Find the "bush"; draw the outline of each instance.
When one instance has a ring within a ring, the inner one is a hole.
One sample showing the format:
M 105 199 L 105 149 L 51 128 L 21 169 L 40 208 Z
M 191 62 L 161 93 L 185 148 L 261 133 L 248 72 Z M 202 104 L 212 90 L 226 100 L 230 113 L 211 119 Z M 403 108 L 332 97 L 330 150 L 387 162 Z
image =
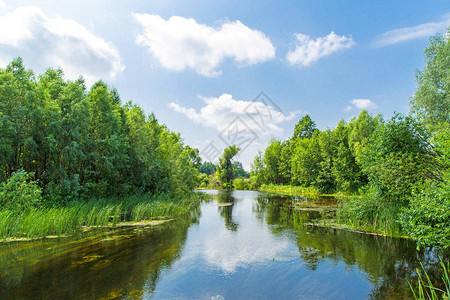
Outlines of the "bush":
M 0 206 L 5 210 L 20 212 L 27 211 L 40 205 L 42 199 L 41 195 L 42 191 L 35 181 L 31 180 L 33 173 L 28 173 L 22 170 L 20 170 L 12 174 L 13 175 L 8 180 L 0 185 Z

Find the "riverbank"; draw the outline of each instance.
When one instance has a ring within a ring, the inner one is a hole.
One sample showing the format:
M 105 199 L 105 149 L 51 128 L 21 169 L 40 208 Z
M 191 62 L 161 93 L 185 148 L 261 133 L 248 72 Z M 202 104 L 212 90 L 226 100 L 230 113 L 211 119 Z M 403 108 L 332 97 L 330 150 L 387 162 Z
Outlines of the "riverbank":
M 158 195 L 136 195 L 117 198 L 91 199 L 87 201 L 77 201 L 61 207 L 49 207 L 43 206 L 22 212 L 0 211 L 0 241 L 15 241 L 67 236 L 94 227 L 141 226 L 150 226 L 152 222 L 165 222 L 169 219 L 179 217 L 187 214 L 199 207 L 201 196 L 193 193 L 183 197 L 164 194 Z
M 263 184 L 258 190 L 260 191 L 280 193 L 281 194 L 293 196 L 300 195 L 308 196 L 327 197 L 345 198 L 352 197 L 352 198 L 357 197 L 362 197 L 357 195 L 349 195 L 341 193 L 327 194 L 322 194 L 317 188 L 313 187 L 306 187 L 287 185 L 275 185 L 271 184 L 269 185 Z

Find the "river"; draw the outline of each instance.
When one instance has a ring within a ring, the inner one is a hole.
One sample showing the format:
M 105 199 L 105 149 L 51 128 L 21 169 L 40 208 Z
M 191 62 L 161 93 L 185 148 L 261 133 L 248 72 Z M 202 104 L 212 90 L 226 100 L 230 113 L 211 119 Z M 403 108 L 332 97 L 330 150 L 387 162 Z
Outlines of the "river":
M 30 242 L 0 243 L 0 299 L 364 299 L 392 299 L 411 298 L 409 283 L 416 283 L 416 269 L 423 263 L 433 278 L 439 276 L 438 256 L 443 254 L 436 249 L 416 250 L 416 245 L 410 240 L 369 235 L 342 230 L 313 226 L 312 222 L 329 214 L 330 200 L 314 201 L 315 208 L 299 210 L 293 207 L 294 202 L 310 200 L 306 198 L 297 198 L 250 191 L 203 191 L 207 199 L 189 216 L 158 226 L 97 229 L 71 237 L 41 240 Z

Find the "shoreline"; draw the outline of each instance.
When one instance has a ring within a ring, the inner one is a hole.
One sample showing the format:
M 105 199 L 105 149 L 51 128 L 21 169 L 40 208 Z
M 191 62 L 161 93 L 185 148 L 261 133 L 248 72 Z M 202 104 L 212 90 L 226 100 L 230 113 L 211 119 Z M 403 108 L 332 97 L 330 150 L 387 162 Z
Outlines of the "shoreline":
M 27 242 L 43 240 L 47 239 L 66 238 L 71 237 L 78 233 L 82 233 L 90 231 L 94 229 L 101 228 L 106 228 L 113 229 L 117 228 L 136 227 L 141 227 L 158 226 L 172 221 L 175 219 L 160 219 L 156 220 L 131 221 L 120 222 L 115 224 L 102 225 L 98 226 L 82 226 L 80 231 L 71 234 L 53 235 L 49 235 L 42 237 L 29 238 L 25 237 L 0 239 L 0 244 L 4 243 L 21 242 Z

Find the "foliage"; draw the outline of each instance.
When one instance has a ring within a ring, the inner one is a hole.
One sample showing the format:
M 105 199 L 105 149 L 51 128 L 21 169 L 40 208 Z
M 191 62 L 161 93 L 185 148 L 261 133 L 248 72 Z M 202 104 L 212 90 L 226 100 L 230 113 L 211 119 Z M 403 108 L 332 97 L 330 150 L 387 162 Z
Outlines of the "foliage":
M 441 123 L 450 122 L 450 58 L 450 40 L 448 37 L 450 33 L 450 27 L 447 27 L 447 35 L 439 35 L 433 36 L 430 40 L 430 44 L 425 50 L 426 66 L 422 71 L 418 71 L 416 75 L 417 85 L 417 89 L 415 94 L 411 101 L 411 111 L 422 119 L 428 124 L 435 126 Z
M 233 180 L 233 185 L 236 190 L 251 190 L 251 185 L 249 180 L 247 179 L 237 179 Z
M 309 115 L 307 114 L 301 118 L 295 126 L 293 135 L 293 139 L 302 138 L 311 138 L 316 130 L 316 126 L 315 122 L 311 119 Z
M 238 162 L 239 161 L 235 161 L 232 163 L 234 174 L 235 174 L 235 178 L 241 179 L 245 178 L 249 178 L 250 176 L 250 175 L 243 167 L 242 163 Z
M 429 133 L 426 128 L 413 118 L 409 116 L 404 116 L 400 114 L 396 114 L 393 118 L 378 128 L 375 132 L 370 144 L 360 153 L 359 158 L 363 171 L 366 173 L 371 183 L 375 188 L 376 196 L 380 198 L 387 203 L 399 203 L 404 206 L 407 205 L 413 190 L 416 185 L 421 183 L 426 179 L 433 179 L 439 176 L 437 167 L 433 160 L 434 152 L 429 142 Z
M 224 152 L 222 156 L 219 160 L 219 164 L 217 166 L 217 175 L 220 182 L 223 188 L 228 189 L 233 189 L 232 181 L 235 177 L 234 172 L 233 165 L 231 161 L 238 152 L 239 152 L 240 148 L 235 145 L 232 145 L 224 149 Z
M 443 169 L 442 180 L 428 180 L 417 187 L 411 198 L 409 207 L 405 209 L 402 215 L 401 221 L 407 233 L 418 242 L 419 246 L 424 246 L 436 244 L 442 245 L 445 248 L 450 247 L 450 125 L 447 123 L 440 126 L 436 132 L 432 141 L 435 146 L 436 152 L 441 154 L 436 159 Z
M 115 226 L 117 223 L 125 221 L 139 221 L 160 218 L 168 218 L 186 215 L 192 212 L 192 210 L 199 206 L 200 200 L 199 196 L 189 193 L 187 200 L 180 197 L 174 198 L 166 194 L 154 195 L 149 194 L 120 197 L 120 199 L 116 198 L 110 198 L 92 199 L 88 201 L 73 201 L 67 205 L 59 207 L 45 207 L 33 208 L 23 213 L 8 211 L 0 211 L 0 239 L 15 238 L 41 238 L 50 235 L 58 235 L 70 234 L 81 231 L 83 226 Z
M 199 172 L 204 174 L 209 175 L 213 174 L 216 170 L 216 165 L 211 162 L 204 161 L 199 167 Z
M 419 270 L 417 270 L 418 276 L 418 287 L 416 292 L 410 283 L 410 287 L 415 299 L 425 300 L 426 299 L 434 300 L 443 299 L 450 299 L 450 283 L 449 268 L 449 264 L 445 265 L 440 258 L 440 262 L 443 272 L 442 271 L 442 280 L 444 288 L 445 289 L 441 289 L 434 286 L 430 277 L 422 264 L 421 263 L 423 274 L 423 276 Z
M 259 150 L 257 154 L 254 158 L 252 163 L 251 164 L 251 168 L 250 179 L 252 183 L 252 187 L 257 188 L 259 188 L 266 180 L 265 167 L 263 153 Z
M 48 202 L 64 204 L 83 198 L 108 196 L 146 192 L 153 193 L 170 193 L 185 192 L 199 185 L 198 169 L 200 165 L 198 150 L 184 145 L 180 135 L 169 130 L 157 120 L 153 114 L 147 115 L 139 106 L 128 103 L 122 105 L 118 92 L 101 81 L 97 82 L 88 91 L 82 78 L 75 81 L 68 81 L 64 79 L 63 71 L 51 69 L 36 77 L 31 70 L 25 69 L 22 59 L 18 57 L 4 69 L 0 69 L 0 182 L 4 182 L 20 169 L 33 175 L 33 179 L 42 191 L 43 199 Z
M 39 206 L 42 200 L 41 193 L 42 192 L 36 182 L 31 180 L 33 173 L 28 173 L 22 170 L 20 170 L 12 174 L 12 175 L 8 180 L 0 185 L 0 206 L 4 210 L 19 213 L 26 211 Z

